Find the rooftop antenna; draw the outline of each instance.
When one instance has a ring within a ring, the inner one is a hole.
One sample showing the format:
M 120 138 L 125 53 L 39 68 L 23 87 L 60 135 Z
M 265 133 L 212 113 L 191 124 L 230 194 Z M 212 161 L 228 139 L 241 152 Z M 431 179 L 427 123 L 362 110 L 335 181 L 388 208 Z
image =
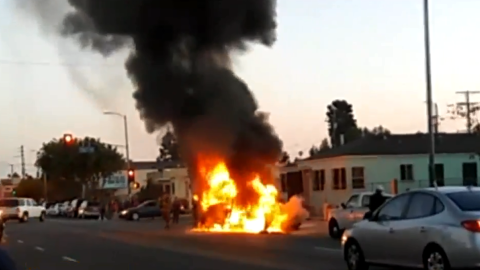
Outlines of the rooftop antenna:
M 436 179 L 434 182 L 433 180 L 433 186 L 436 188 L 434 189 L 438 191 L 438 185 Z

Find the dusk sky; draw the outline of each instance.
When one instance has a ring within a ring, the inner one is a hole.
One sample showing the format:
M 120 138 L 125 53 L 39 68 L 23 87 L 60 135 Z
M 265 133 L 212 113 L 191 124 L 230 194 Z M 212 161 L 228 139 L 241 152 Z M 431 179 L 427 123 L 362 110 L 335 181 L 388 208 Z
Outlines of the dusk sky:
M 278 0 L 278 41 L 272 49 L 254 46 L 248 54 L 236 58 L 236 71 L 248 82 L 257 98 L 262 111 L 271 112 L 270 121 L 283 140 L 287 150 L 293 155 L 300 150 L 307 151 L 312 144 L 318 144 L 328 134 L 325 119 L 326 107 L 333 99 L 345 99 L 354 105 L 354 112 L 360 126 L 370 127 L 383 125 L 395 133 L 426 131 L 425 79 L 422 0 Z M 49 29 L 38 26 L 38 21 L 16 5 L 14 1 L 27 3 L 33 0 L 0 0 L 0 107 L 2 111 L 0 141 L 0 177 L 5 176 L 9 169 L 8 163 L 14 163 L 16 171 L 20 171 L 19 147 L 25 145 L 28 169 L 33 171 L 35 152 L 43 143 L 68 131 L 77 136 L 99 137 L 107 143 L 124 144 L 123 124 L 120 118 L 102 115 L 102 111 L 107 109 L 128 115 L 131 151 L 133 160 L 154 160 L 158 153 L 155 134 L 147 134 L 135 108 L 131 94 L 133 90 L 123 70 L 123 62 L 126 54 L 121 54 L 106 60 L 90 52 L 82 51 L 74 44 L 55 35 L 54 31 L 63 14 L 58 12 L 48 17 L 52 23 Z M 441 115 L 446 116 L 446 105 L 463 99 L 455 91 L 480 90 L 479 74 L 480 70 L 480 0 L 433 0 L 431 4 L 432 71 L 434 98 L 439 105 Z M 463 120 L 448 120 L 441 123 L 441 131 L 456 131 L 463 128 Z

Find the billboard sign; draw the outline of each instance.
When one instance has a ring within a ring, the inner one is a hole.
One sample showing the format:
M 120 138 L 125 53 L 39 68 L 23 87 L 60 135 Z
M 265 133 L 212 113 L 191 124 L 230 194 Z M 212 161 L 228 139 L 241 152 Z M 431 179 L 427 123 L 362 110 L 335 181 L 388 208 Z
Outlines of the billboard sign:
M 114 174 L 101 180 L 101 185 L 102 189 L 123 189 L 128 187 L 128 181 L 127 176 L 123 173 L 116 173 Z

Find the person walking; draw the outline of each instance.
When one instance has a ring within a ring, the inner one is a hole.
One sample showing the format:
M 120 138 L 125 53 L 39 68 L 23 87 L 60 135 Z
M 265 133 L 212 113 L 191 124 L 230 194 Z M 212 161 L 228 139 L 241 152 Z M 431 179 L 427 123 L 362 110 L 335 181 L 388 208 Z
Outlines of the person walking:
M 163 219 L 165 223 L 165 229 L 169 229 L 170 227 L 170 223 L 171 205 L 171 200 L 169 195 L 167 194 L 166 193 L 163 197 L 162 201 L 161 210 Z
M 387 197 L 383 195 L 384 188 L 382 187 L 384 186 L 378 185 L 376 189 L 374 194 L 370 197 L 369 209 L 371 213 L 372 213 L 380 207 L 387 199 Z

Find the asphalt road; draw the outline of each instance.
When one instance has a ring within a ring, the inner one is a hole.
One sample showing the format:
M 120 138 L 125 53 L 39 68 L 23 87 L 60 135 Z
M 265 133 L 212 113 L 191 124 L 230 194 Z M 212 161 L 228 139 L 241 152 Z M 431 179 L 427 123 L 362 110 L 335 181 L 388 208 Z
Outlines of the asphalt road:
M 111 221 L 106 222 L 65 220 L 48 220 L 44 223 L 32 221 L 26 224 L 20 224 L 13 222 L 7 224 L 6 241 L 2 245 L 10 254 L 16 262 L 20 270 L 82 269 L 97 270 L 110 268 L 120 270 L 140 269 L 144 270 L 164 268 L 170 270 L 217 270 L 233 269 L 266 270 L 271 269 L 288 270 L 333 269 L 346 269 L 339 247 L 339 243 L 327 238 L 300 236 L 196 233 L 187 231 L 185 226 L 181 225 L 167 231 L 163 229 L 160 221 L 131 222 Z

